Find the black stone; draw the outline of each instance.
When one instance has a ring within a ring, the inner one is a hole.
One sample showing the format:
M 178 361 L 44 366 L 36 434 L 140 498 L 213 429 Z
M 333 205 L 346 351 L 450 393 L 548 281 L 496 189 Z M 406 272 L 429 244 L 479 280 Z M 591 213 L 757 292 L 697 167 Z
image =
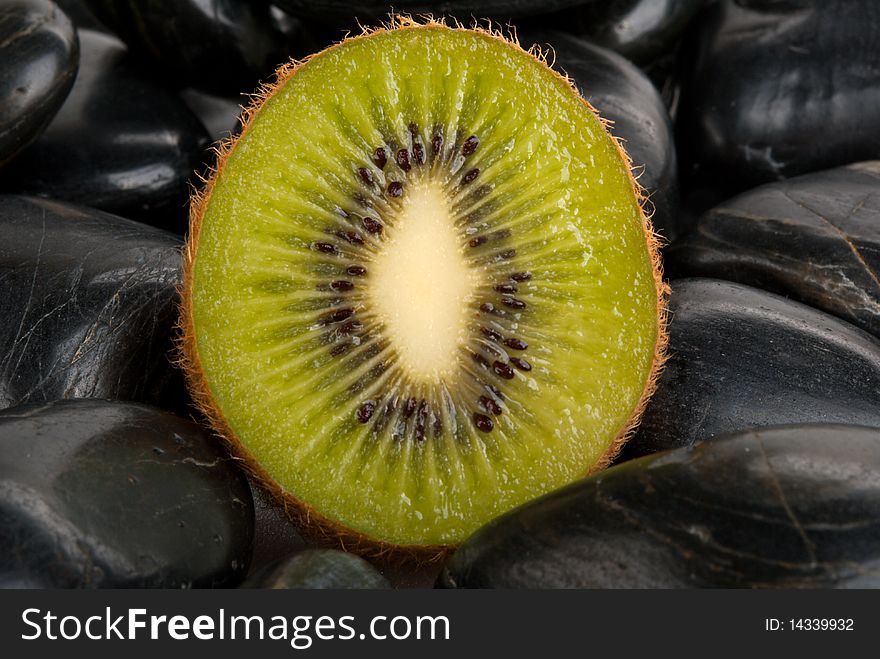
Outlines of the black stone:
M 195 424 L 146 405 L 80 399 L 21 407 L 0 412 L 0 582 L 59 588 L 231 586 L 241 581 L 248 568 L 253 530 L 253 506 L 247 480 L 215 439 Z
M 123 399 L 171 404 L 182 399 L 183 381 L 170 362 L 177 314 L 177 288 L 181 275 L 180 240 L 169 233 L 105 213 L 46 200 L 0 195 L 0 334 L 0 408 L 61 398 L 88 397 Z
M 89 30 L 80 30 L 81 57 L 79 73 L 71 92 L 58 114 L 39 139 L 16 157 L 14 164 L 0 170 L 0 187 L 7 192 L 32 194 L 80 203 L 173 229 L 182 233 L 186 226 L 186 206 L 194 171 L 200 167 L 209 138 L 198 119 L 178 97 L 134 68 L 123 44 L 112 36 Z
M 880 51 L 877 47 L 877 33 L 880 28 L 880 4 L 873 0 L 721 0 L 713 4 L 700 27 L 700 39 L 688 104 L 695 111 L 683 121 L 696 166 L 704 177 L 722 179 L 735 192 L 754 184 L 880 157 Z
M 612 50 L 641 66 L 653 64 L 659 58 L 673 51 L 678 41 L 702 5 L 704 0 L 587 0 L 581 2 L 577 7 L 552 14 L 542 20 L 596 44 Z
M 253 575 L 245 582 L 244 587 L 268 589 L 386 589 L 390 587 L 388 581 L 372 566 L 362 558 L 342 551 L 326 549 L 313 549 L 303 551 L 273 564 Z
M 632 159 L 639 182 L 649 194 L 648 209 L 653 211 L 653 222 L 656 229 L 670 241 L 678 234 L 677 219 L 679 198 L 677 164 L 671 121 L 664 103 L 656 89 L 641 71 L 621 56 L 560 31 L 523 31 L 519 38 L 525 47 L 535 43 L 546 49 L 549 44 L 555 53 L 555 68 L 566 73 L 572 78 L 583 96 L 598 110 L 601 116 L 614 122 L 610 133 L 624 140 L 624 147 Z
M 322 0 L 318 2 L 311 0 L 273 0 L 273 3 L 299 16 L 307 17 L 327 23 L 348 27 L 348 23 L 356 24 L 358 20 L 367 21 L 388 20 L 389 13 L 392 9 L 399 15 L 446 17 L 456 17 L 464 21 L 471 21 L 475 18 L 489 18 L 499 20 L 544 14 L 582 4 L 586 0 L 486 0 L 479 2 L 472 0 L 404 0 L 397 2 L 386 0 Z
M 251 564 L 252 573 L 261 570 L 267 566 L 293 554 L 308 548 L 308 544 L 285 508 L 285 504 L 257 480 L 249 476 L 249 480 L 255 512 L 253 554 Z
M 249 102 L 245 97 L 228 97 L 218 96 L 202 92 L 195 89 L 185 89 L 180 94 L 187 105 L 199 119 L 214 143 L 238 134 L 241 127 L 240 119 L 242 112 L 242 106 L 247 106 Z
M 268 81 L 278 65 L 291 56 L 302 57 L 310 52 L 310 43 L 305 40 L 305 29 L 294 17 L 287 17 L 283 26 L 274 18 L 267 0 L 108 0 L 86 0 L 93 13 L 118 34 L 138 57 L 161 69 L 164 75 L 177 82 L 221 94 L 250 93 L 260 80 Z
M 0 6 L 0 112 L 0 165 L 8 161 L 39 136 L 55 115 L 67 96 L 74 82 L 79 60 L 79 46 L 74 26 L 65 13 L 49 0 L 5 0 Z
M 852 426 L 805 425 L 766 429 L 729 436 L 723 440 L 663 453 L 620 465 L 521 507 L 478 531 L 454 555 L 441 574 L 440 585 L 447 587 L 543 588 L 880 588 L 880 431 Z
M 70 18 L 78 29 L 82 28 L 111 33 L 109 29 L 97 19 L 86 4 L 87 0 L 53 0 Z
M 673 246 L 668 252 L 667 271 L 673 276 L 712 277 L 740 282 L 784 295 L 844 319 L 880 337 L 880 162 L 872 161 L 769 184 L 743 194 L 713 209 L 701 217 L 693 234 Z
M 839 319 L 796 302 L 751 287 L 712 279 L 673 280 L 672 284 L 669 358 L 635 435 L 625 444 L 620 460 L 687 445 L 720 434 L 761 427 L 795 423 L 840 423 L 880 427 L 880 340 Z

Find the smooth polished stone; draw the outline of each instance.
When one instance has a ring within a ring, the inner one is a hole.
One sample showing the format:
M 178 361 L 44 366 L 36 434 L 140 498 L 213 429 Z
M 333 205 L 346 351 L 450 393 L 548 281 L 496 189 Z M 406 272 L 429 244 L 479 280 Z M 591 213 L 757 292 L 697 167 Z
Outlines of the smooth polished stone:
M 177 316 L 177 289 L 181 276 L 181 240 L 174 235 L 142 224 L 94 210 L 36 198 L 0 195 L 0 402 L 0 408 L 61 398 L 84 397 L 137 400 L 177 407 L 184 397 L 182 378 L 171 363 Z
M 62 105 L 74 82 L 79 61 L 79 45 L 73 23 L 56 4 L 48 0 L 5 0 L 0 5 L 0 103 L 0 165 L 10 160 L 40 135 Z
M 356 24 L 358 20 L 388 20 L 389 12 L 393 9 L 396 14 L 413 16 L 430 15 L 437 17 L 456 17 L 464 21 L 471 21 L 474 17 L 481 18 L 504 19 L 538 15 L 583 4 L 584 0 L 485 0 L 479 3 L 472 0 L 443 0 L 432 2 L 428 0 L 404 0 L 400 2 L 391 2 L 384 0 L 273 0 L 273 3 L 299 16 L 309 17 L 328 23 L 346 22 Z
M 246 478 L 214 437 L 195 424 L 155 408 L 138 404 L 79 399 L 24 406 L 0 412 L 0 581 L 17 581 L 22 585 L 67 588 L 146 587 L 182 588 L 236 585 L 246 573 L 250 557 L 253 523 L 253 506 Z
M 618 461 L 690 444 L 725 433 L 775 425 L 798 423 L 839 423 L 880 427 L 880 340 L 833 316 L 765 291 L 730 282 L 708 279 L 672 280 L 668 359 L 635 435 L 625 445 Z
M 259 81 L 268 81 L 278 65 L 291 56 L 301 57 L 311 52 L 303 25 L 295 20 L 286 22 L 284 32 L 271 13 L 267 0 L 99 0 L 86 0 L 92 11 L 127 43 L 133 54 L 160 68 L 163 74 L 178 82 L 223 95 L 253 91 Z
M 180 92 L 181 96 L 186 104 L 199 119 L 205 128 L 211 140 L 215 144 L 219 141 L 238 134 L 241 128 L 240 118 L 242 114 L 242 107 L 247 107 L 249 100 L 245 97 L 221 97 L 190 88 Z
M 680 125 L 688 127 L 683 134 L 696 168 L 704 177 L 721 179 L 733 191 L 741 191 L 753 185 L 859 161 L 880 158 L 880 50 L 876 46 L 880 20 L 880 3 L 870 0 L 720 0 L 712 5 L 699 26 L 699 38 L 689 96 L 683 105 L 693 109 Z
M 652 213 L 654 227 L 669 241 L 678 235 L 677 219 L 679 199 L 677 161 L 671 120 L 664 104 L 656 89 L 641 71 L 621 56 L 563 32 L 550 30 L 541 31 L 523 30 L 519 37 L 525 48 L 537 43 L 543 50 L 552 47 L 555 58 L 554 67 L 572 78 L 583 97 L 595 107 L 602 117 L 613 122 L 610 130 L 613 135 L 623 140 L 623 145 L 633 162 L 634 172 L 648 195 L 647 210 Z
M 673 51 L 678 41 L 703 4 L 705 0 L 587 0 L 572 9 L 552 14 L 541 20 L 622 55 L 640 66 L 652 64 L 658 57 Z
M 186 207 L 195 171 L 201 168 L 209 138 L 198 119 L 175 93 L 164 88 L 134 67 L 123 44 L 111 35 L 79 29 L 81 55 L 79 74 L 67 100 L 41 137 L 15 159 L 14 165 L 0 169 L 0 187 L 3 191 L 35 195 L 75 202 L 151 223 L 182 233 L 186 227 Z
M 667 272 L 674 277 L 711 277 L 739 282 L 777 293 L 830 313 L 880 337 L 880 161 L 871 161 L 768 184 L 740 195 L 711 210 L 700 218 L 693 233 L 673 246 L 667 253 Z
M 388 581 L 371 565 L 363 559 L 353 554 L 341 551 L 328 549 L 314 549 L 303 551 L 271 565 L 251 577 L 245 582 L 244 587 L 267 589 L 385 589 L 390 588 Z
M 852 426 L 805 425 L 763 429 L 643 458 L 610 469 L 523 506 L 476 532 L 453 556 L 441 575 L 441 586 L 467 588 L 880 588 L 880 431 Z

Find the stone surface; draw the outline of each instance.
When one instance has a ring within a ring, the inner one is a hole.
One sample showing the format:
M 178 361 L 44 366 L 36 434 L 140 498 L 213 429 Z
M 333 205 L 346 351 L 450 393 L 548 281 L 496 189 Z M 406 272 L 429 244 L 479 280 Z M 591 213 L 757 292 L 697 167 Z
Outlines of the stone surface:
M 87 4 L 99 18 L 117 33 L 135 53 L 176 81 L 222 94 L 250 93 L 260 80 L 268 81 L 278 65 L 290 57 L 302 57 L 312 51 L 301 23 L 296 26 L 287 21 L 285 33 L 273 18 L 266 0 L 103 0 L 88 0 Z
M 79 47 L 75 29 L 69 18 L 50 0 L 5 0 L 0 6 L 0 121 L 0 165 L 10 160 L 37 137 L 53 118 L 67 96 L 74 82 L 79 60 Z
M 181 96 L 187 105 L 199 119 L 205 128 L 213 143 L 217 142 L 239 133 L 241 127 L 239 118 L 242 112 L 242 107 L 247 107 L 250 100 L 246 97 L 223 97 L 206 93 L 190 88 L 182 91 Z
M 583 97 L 597 109 L 602 117 L 613 122 L 611 133 L 624 141 L 624 147 L 632 159 L 635 172 L 649 196 L 648 209 L 653 212 L 654 227 L 669 240 L 678 234 L 677 219 L 679 198 L 677 164 L 671 121 L 663 101 L 655 88 L 640 70 L 619 55 L 562 32 L 550 30 L 540 31 L 524 30 L 519 37 L 524 48 L 536 43 L 546 50 L 549 45 L 555 53 L 555 69 L 563 71 L 573 79 Z
M 386 589 L 390 587 L 388 581 L 372 566 L 362 558 L 342 551 L 327 549 L 313 549 L 303 551 L 273 564 L 250 577 L 245 583 L 244 587 L 270 589 Z
M 672 276 L 712 277 L 735 281 L 781 294 L 837 316 L 875 335 L 880 336 L 880 177 L 880 161 L 872 161 L 768 184 L 745 193 L 718 206 L 701 217 L 693 233 L 672 247 L 667 254 L 666 270 Z
M 215 439 L 193 423 L 146 405 L 79 399 L 20 407 L 0 412 L 0 583 L 61 588 L 148 587 L 191 587 L 236 585 L 248 568 L 253 530 L 253 506 L 245 477 Z
M 659 57 L 671 52 L 687 27 L 703 4 L 704 0 L 585 0 L 576 7 L 553 14 L 543 19 L 553 25 L 584 38 L 593 43 L 615 51 L 638 65 L 651 65 Z
M 186 226 L 186 205 L 194 172 L 201 167 L 209 139 L 198 119 L 177 95 L 151 80 L 133 66 L 124 45 L 112 36 L 89 30 L 80 29 L 81 57 L 79 74 L 67 100 L 41 137 L 15 159 L 14 165 L 0 170 L 0 188 L 8 192 L 32 194 L 80 203 L 183 232 Z
M 330 23 L 342 21 L 356 22 L 356 19 L 379 20 L 386 20 L 392 8 L 398 14 L 416 16 L 429 14 L 435 17 L 451 16 L 470 21 L 472 17 L 502 19 L 538 15 L 582 4 L 585 0 L 485 0 L 479 3 L 472 0 L 404 0 L 398 3 L 385 0 L 321 0 L 317 2 L 313 0 L 272 0 L 275 4 L 297 15 L 310 17 Z
M 41 199 L 0 195 L 0 328 L 0 408 L 61 398 L 92 397 L 136 400 L 171 404 L 182 399 L 182 380 L 170 363 L 177 312 L 177 287 L 181 274 L 180 240 L 169 233 L 105 213 Z
M 880 430 L 849 426 L 808 425 L 764 429 L 632 461 L 572 485 L 522 507 L 478 531 L 456 552 L 442 573 L 440 584 L 449 587 L 540 588 L 878 588 L 880 579 Z
M 700 39 L 688 103 L 694 110 L 685 120 L 696 165 L 707 178 L 719 178 L 733 190 L 742 190 L 754 184 L 859 161 L 880 158 L 880 51 L 876 46 L 876 34 L 880 26 L 880 4 L 872 0 L 721 0 L 713 4 L 700 27 Z
M 689 444 L 720 434 L 773 425 L 814 422 L 841 423 L 880 427 L 880 340 L 832 316 L 806 306 L 757 289 L 733 283 L 708 279 L 672 281 L 669 358 L 636 433 L 625 445 L 619 461 Z

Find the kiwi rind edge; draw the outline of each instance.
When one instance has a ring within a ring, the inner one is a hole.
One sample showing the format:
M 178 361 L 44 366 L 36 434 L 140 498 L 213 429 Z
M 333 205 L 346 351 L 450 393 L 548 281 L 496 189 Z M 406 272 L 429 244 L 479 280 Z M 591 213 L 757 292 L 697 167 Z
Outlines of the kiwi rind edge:
M 245 136 L 253 119 L 267 101 L 281 89 L 303 64 L 352 40 L 392 30 L 428 28 L 443 29 L 470 29 L 519 49 L 548 67 L 553 74 L 566 83 L 600 123 L 611 138 L 624 162 L 639 207 L 656 289 L 657 301 L 657 334 L 652 365 L 640 398 L 627 421 L 605 451 L 585 475 L 596 473 L 612 463 L 635 430 L 651 396 L 655 391 L 662 367 L 666 360 L 669 286 L 663 280 L 660 256 L 661 237 L 653 230 L 645 205 L 647 195 L 633 174 L 632 160 L 624 149 L 622 140 L 611 133 L 612 122 L 601 117 L 598 112 L 580 93 L 571 78 L 552 68 L 553 49 L 543 50 L 538 44 L 523 50 L 512 28 L 508 35 L 488 21 L 485 28 L 477 23 L 468 28 L 455 19 L 450 26 L 446 20 L 425 16 L 415 19 L 406 15 L 391 14 L 387 23 L 375 28 L 362 27 L 361 34 L 348 37 L 302 60 L 291 60 L 277 68 L 274 82 L 261 84 L 240 116 L 241 128 L 238 135 L 224 139 L 215 145 L 216 164 L 205 176 L 201 176 L 202 189 L 193 189 L 189 214 L 189 232 L 183 252 L 183 274 L 179 290 L 180 310 L 178 325 L 177 360 L 184 373 L 193 402 L 233 456 L 251 477 L 266 489 L 276 504 L 282 507 L 307 540 L 319 546 L 338 547 L 389 564 L 429 564 L 442 561 L 457 545 L 398 545 L 371 538 L 322 515 L 281 487 L 237 438 L 215 402 L 204 374 L 197 348 L 192 309 L 192 289 L 195 260 L 203 218 L 211 197 L 213 188 L 238 140 Z

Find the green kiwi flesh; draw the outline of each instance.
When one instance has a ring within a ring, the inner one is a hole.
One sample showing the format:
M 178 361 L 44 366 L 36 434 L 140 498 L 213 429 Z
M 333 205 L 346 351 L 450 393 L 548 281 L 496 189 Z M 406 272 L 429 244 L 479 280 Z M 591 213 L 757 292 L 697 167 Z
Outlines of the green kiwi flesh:
M 223 151 L 219 167 L 194 205 L 183 296 L 183 349 L 189 381 L 204 411 L 250 466 L 289 501 L 332 528 L 380 547 L 450 546 L 503 512 L 608 464 L 634 425 L 654 385 L 664 345 L 664 298 L 654 240 L 626 157 L 601 121 L 565 79 L 534 55 L 488 31 L 410 24 L 350 38 L 280 73 L 251 110 L 240 138 Z

